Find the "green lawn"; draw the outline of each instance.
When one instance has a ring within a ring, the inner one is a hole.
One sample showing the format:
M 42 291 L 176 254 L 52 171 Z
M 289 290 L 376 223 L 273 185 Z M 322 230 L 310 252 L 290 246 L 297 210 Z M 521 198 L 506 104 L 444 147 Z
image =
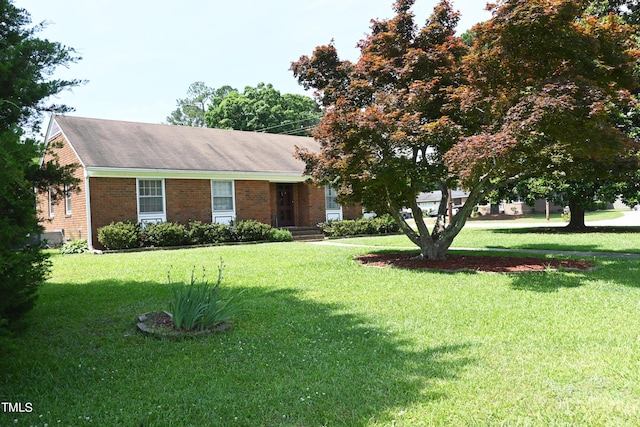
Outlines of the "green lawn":
M 360 247 L 335 247 L 296 243 L 278 243 L 122 254 L 55 256 L 53 276 L 41 290 L 39 303 L 29 317 L 31 327 L 9 352 L 0 355 L 0 399 L 4 402 L 31 402 L 34 411 L 22 414 L 0 413 L 0 425 L 127 426 L 317 426 L 539 425 L 632 426 L 640 424 L 640 260 L 598 260 L 600 268 L 592 272 L 550 272 L 520 275 L 418 272 L 364 267 L 352 261 L 353 256 L 368 250 Z M 188 279 L 192 268 L 206 267 L 213 279 L 221 256 L 226 265 L 224 284 L 243 291 L 248 311 L 237 317 L 230 333 L 180 341 L 160 340 L 136 334 L 133 321 L 135 314 L 165 308 L 170 295 L 166 277 Z M 503 246 L 520 235 L 500 235 Z
M 621 218 L 624 210 L 600 210 L 596 211 L 585 212 L 585 222 L 611 220 Z M 516 218 L 509 220 L 517 223 L 522 222 L 546 222 L 546 213 L 532 213 L 525 216 Z M 550 214 L 549 222 L 560 223 L 567 222 L 562 213 L 555 212 Z M 475 221 L 481 221 L 481 218 L 474 220 Z

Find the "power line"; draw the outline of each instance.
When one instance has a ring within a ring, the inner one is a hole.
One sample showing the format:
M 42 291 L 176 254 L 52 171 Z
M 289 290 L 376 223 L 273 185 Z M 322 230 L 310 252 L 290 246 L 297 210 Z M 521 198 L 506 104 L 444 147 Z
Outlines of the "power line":
M 255 132 L 264 132 L 268 130 L 276 129 L 282 127 L 289 126 L 293 124 L 304 122 L 311 120 L 315 120 L 323 116 L 320 114 L 316 117 L 310 117 L 303 119 L 288 122 L 277 125 L 272 126 L 256 130 Z
M 317 128 L 317 125 L 311 125 L 313 126 L 309 126 L 296 129 L 290 130 L 286 132 L 281 133 L 281 134 L 286 135 L 294 135 L 298 133 L 310 130 Z

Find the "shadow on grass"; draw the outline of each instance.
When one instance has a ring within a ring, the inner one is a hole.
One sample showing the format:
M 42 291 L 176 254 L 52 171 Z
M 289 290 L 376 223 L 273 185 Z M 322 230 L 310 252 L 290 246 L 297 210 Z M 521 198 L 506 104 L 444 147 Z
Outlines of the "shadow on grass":
M 640 233 L 640 227 L 634 226 L 587 226 L 586 228 L 578 230 L 565 227 L 539 227 L 517 228 L 506 228 L 486 229 L 498 234 L 574 234 L 597 233 Z
M 11 375 L 1 378 L 3 400 L 33 402 L 35 412 L 16 415 L 21 424 L 40 423 L 71 425 L 117 425 L 338 425 L 363 426 L 371 423 L 390 424 L 399 411 L 415 403 L 446 398 L 442 381 L 453 380 L 472 360 L 464 355 L 469 344 L 463 343 L 426 348 L 374 325 L 366 317 L 351 313 L 344 307 L 315 301 L 292 289 L 241 288 L 247 310 L 237 318 L 234 330 L 224 334 L 180 341 L 161 340 L 131 333 L 134 316 L 140 312 L 164 308 L 166 286 L 154 283 L 100 281 L 86 284 L 48 284 L 31 316 L 32 327 L 28 334 L 17 341 L 17 348 L 10 357 L 0 356 Z
M 566 288 L 577 288 L 582 286 L 591 278 L 583 273 L 571 272 L 572 273 L 559 272 L 540 272 L 534 273 L 512 275 L 511 287 L 516 290 L 520 290 L 545 293 L 553 292 L 557 292 L 561 289 Z
M 630 260 L 608 259 L 593 271 L 588 272 L 576 271 L 556 271 L 522 275 L 513 275 L 511 285 L 514 289 L 538 292 L 556 292 L 563 288 L 576 288 L 594 282 L 601 282 L 607 284 L 619 285 L 631 287 L 640 287 L 640 260 Z

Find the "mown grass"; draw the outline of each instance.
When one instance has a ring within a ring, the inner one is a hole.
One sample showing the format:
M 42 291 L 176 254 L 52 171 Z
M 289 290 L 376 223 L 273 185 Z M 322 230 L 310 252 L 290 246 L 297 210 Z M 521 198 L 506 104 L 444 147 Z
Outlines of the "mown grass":
M 31 328 L 1 357 L 0 400 L 33 403 L 33 413 L 0 413 L 0 425 L 41 425 L 203 426 L 268 426 L 573 425 L 637 425 L 640 421 L 640 282 L 640 260 L 599 260 L 600 268 L 592 272 L 552 272 L 519 275 L 421 272 L 363 267 L 351 259 L 367 249 L 355 247 L 330 247 L 299 243 L 270 244 L 122 254 L 55 256 L 53 276 L 41 290 L 39 303 L 29 317 Z M 135 333 L 133 318 L 138 313 L 165 308 L 170 297 L 166 273 L 171 267 L 171 279 L 188 278 L 193 267 L 205 267 L 214 275 L 221 256 L 227 266 L 223 283 L 243 292 L 247 310 L 235 319 L 235 328 L 229 333 L 182 341 L 160 340 Z
M 617 219 L 623 217 L 623 210 L 601 210 L 585 212 L 585 221 L 589 222 L 594 221 L 600 221 Z M 531 213 L 524 216 L 508 220 L 516 223 L 523 222 L 546 222 L 546 213 Z M 549 221 L 555 223 L 565 223 L 568 221 L 561 212 L 550 213 Z M 477 220 L 482 220 L 481 217 Z

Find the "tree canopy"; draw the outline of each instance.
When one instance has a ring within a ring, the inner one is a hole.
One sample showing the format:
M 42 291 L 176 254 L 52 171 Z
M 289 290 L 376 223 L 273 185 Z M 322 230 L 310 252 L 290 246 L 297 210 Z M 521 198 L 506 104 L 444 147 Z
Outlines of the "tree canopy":
M 303 56 L 292 64 L 292 71 L 304 88 L 316 88 L 316 96 L 327 112 L 314 135 L 321 145 L 321 153 L 299 152 L 315 182 L 337 186 L 341 200 L 360 202 L 378 213 L 391 213 L 426 258 L 442 258 L 474 206 L 488 194 L 510 187 L 529 177 L 562 177 L 569 180 L 587 176 L 610 176 L 626 161 L 637 170 L 637 142 L 621 128 L 620 118 L 633 106 L 632 90 L 638 85 L 634 69 L 637 56 L 635 30 L 613 14 L 602 17 L 587 13 L 588 0 L 501 0 L 492 6 L 493 18 L 472 28 L 472 45 L 469 49 L 454 32 L 459 17 L 448 0 L 440 1 L 423 27 L 417 28 L 410 10 L 414 0 L 395 0 L 395 18 L 372 21 L 371 32 L 359 45 L 361 52 L 358 62 L 340 61 L 334 45 L 318 46 L 311 57 Z M 414 198 L 421 190 L 441 188 L 443 196 L 436 225 L 429 231 Z M 444 223 L 448 189 L 463 187 L 470 192 L 469 199 L 448 224 Z M 414 231 L 398 214 L 402 206 L 412 209 L 418 230 Z
M 322 114 L 319 105 L 311 98 L 296 94 L 282 94 L 270 84 L 259 83 L 255 88 L 247 86 L 242 93 L 236 90 L 231 91 L 220 103 L 210 106 L 205 116 L 208 127 L 252 131 L 263 131 L 269 133 L 294 134 L 308 134 L 307 130 L 316 126 L 319 122 Z
M 171 113 L 166 119 L 169 124 L 186 126 L 201 127 L 206 127 L 205 118 L 206 110 L 211 106 L 216 106 L 221 102 L 232 92 L 237 90 L 227 85 L 216 89 L 208 87 L 204 82 L 198 81 L 191 84 L 187 91 L 187 98 L 177 99 L 177 104 L 178 108 Z
M 0 0 L 0 214 L 0 327 L 10 326 L 34 305 L 36 288 L 44 281 L 48 271 L 47 257 L 37 248 L 25 246 L 27 236 L 38 233 L 39 227 L 36 213 L 34 189 L 47 191 L 50 185 L 74 184 L 76 180 L 72 177 L 73 166 L 61 167 L 55 159 L 40 166 L 37 160 L 42 153 L 42 147 L 33 140 L 25 137 L 25 131 L 36 131 L 42 111 L 66 112 L 68 107 L 47 103 L 48 97 L 82 82 L 75 80 L 70 81 L 50 78 L 55 68 L 61 65 L 65 66 L 80 59 L 72 49 L 50 41 L 37 38 L 35 34 L 42 29 L 42 24 L 30 28 L 31 20 L 27 12 L 14 6 L 11 0 Z
M 217 89 L 209 88 L 204 82 L 194 82 L 189 88 L 186 98 L 177 100 L 178 106 L 167 119 L 168 123 L 178 125 L 194 126 L 285 134 L 309 135 L 309 130 L 314 128 L 320 121 L 322 114 L 320 107 L 311 97 L 295 94 L 282 94 L 270 84 L 259 83 L 256 87 L 247 86 L 242 93 L 229 85 Z
M 584 226 L 584 209 L 598 193 L 603 194 L 607 183 L 625 181 L 638 169 L 638 142 L 624 130 L 624 117 L 635 107 L 632 92 L 638 87 L 635 66 L 638 54 L 635 38 L 635 27 L 627 25 L 615 14 L 599 17 L 588 12 L 589 1 L 571 0 L 557 1 L 533 0 L 528 2 L 502 1 L 495 6 L 493 19 L 474 28 L 476 36 L 472 53 L 465 58 L 465 68 L 470 84 L 460 89 L 457 95 L 464 109 L 474 116 L 482 131 L 465 139 L 448 154 L 449 165 L 461 174 L 464 183 L 495 175 L 493 179 L 502 180 L 505 172 L 521 179 L 540 178 L 557 184 L 554 191 L 562 189 L 572 212 L 572 226 Z
M 318 183 L 327 183 L 337 187 L 340 200 L 359 202 L 372 211 L 392 214 L 412 241 L 420 247 L 425 257 L 441 259 L 464 222 L 465 215 L 448 227 L 444 227 L 444 202 L 435 228 L 429 233 L 415 196 L 424 189 L 441 188 L 446 198 L 447 190 L 454 184 L 443 161 L 443 156 L 457 141 L 462 132 L 449 96 L 465 79 L 460 73 L 461 60 L 467 49 L 455 32 L 458 16 L 448 1 L 440 1 L 422 28 L 417 29 L 411 9 L 413 1 L 401 0 L 394 3 L 396 15 L 393 19 L 372 21 L 371 34 L 359 44 L 361 55 L 357 63 L 340 60 L 333 44 L 318 47 L 311 57 L 304 56 L 292 64 L 292 70 L 304 88 L 316 88 L 316 96 L 327 111 L 314 136 L 321 143 L 322 153 L 312 153 L 300 149 L 299 155 L 307 164 L 307 171 Z M 405 205 L 412 210 L 419 230 L 415 232 L 398 213 Z M 476 191 L 472 197 L 478 199 L 481 192 Z

